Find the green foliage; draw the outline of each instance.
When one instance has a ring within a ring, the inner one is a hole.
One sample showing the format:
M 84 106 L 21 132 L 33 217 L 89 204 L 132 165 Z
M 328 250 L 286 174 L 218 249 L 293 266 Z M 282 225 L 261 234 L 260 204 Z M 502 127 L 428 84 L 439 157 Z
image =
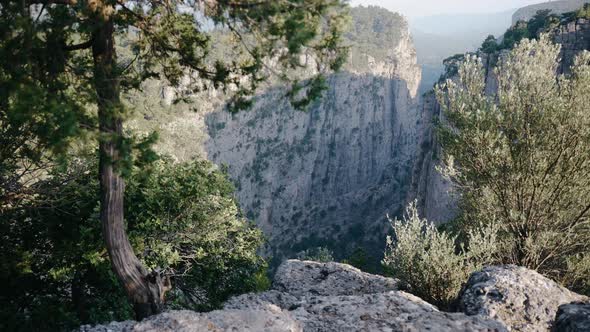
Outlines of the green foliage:
M 121 17 L 136 23 L 139 18 L 140 33 L 134 45 L 137 54 L 142 54 L 141 68 L 143 72 L 152 72 L 160 66 L 165 77 L 174 85 L 180 81 L 187 68 L 198 73 L 205 86 L 196 87 L 197 91 L 209 87 L 221 88 L 226 92 L 231 92 L 227 106 L 231 112 L 250 107 L 253 101 L 248 97 L 255 92 L 261 82 L 269 77 L 267 59 L 275 59 L 278 67 L 273 73 L 301 68 L 307 65 L 300 60 L 303 54 L 312 55 L 315 59 L 318 75 L 305 82 L 292 81 L 285 73 L 278 76 L 281 80 L 293 83 L 293 92 L 303 88 L 304 93 L 291 98 L 295 106 L 304 107 L 325 88 L 317 84 L 326 72 L 338 69 L 346 55 L 346 49 L 340 45 L 340 39 L 347 17 L 346 4 L 339 0 L 306 0 L 267 2 L 249 0 L 238 3 L 206 2 L 199 5 L 200 13 L 214 25 L 214 29 L 207 29 L 198 24 L 191 13 L 180 9 L 184 2 L 163 3 L 154 1 L 147 1 L 147 6 L 143 5 L 144 1 L 137 1 L 136 5 L 127 4 L 120 13 Z M 231 52 L 228 57 L 212 51 L 212 38 L 219 38 L 219 31 L 228 32 L 233 38 L 225 39 Z
M 513 49 L 522 39 L 537 39 L 542 34 L 559 25 L 562 18 L 566 18 L 576 13 L 567 13 L 560 16 L 559 15 L 551 14 L 552 10 L 540 10 L 528 21 L 519 21 L 507 30 L 503 36 L 501 43 L 498 44 L 496 39 L 492 36 L 488 36 L 482 45 L 480 49 L 483 53 L 490 54 L 502 50 L 508 50 Z
M 445 81 L 445 80 L 454 76 L 458 73 L 460 65 L 464 61 L 465 55 L 463 54 L 456 54 L 443 60 L 443 64 L 445 68 L 445 72 L 443 73 L 439 79 L 439 83 L 441 83 Z
M 480 48 L 480 49 L 483 53 L 490 54 L 496 52 L 498 49 L 498 44 L 496 39 L 493 35 L 489 35 L 482 44 Z
M 577 11 L 575 16 L 579 19 L 581 18 L 586 19 L 590 19 L 590 4 L 586 3 L 581 9 Z
M 508 29 L 503 35 L 500 44 L 495 37 L 491 35 L 486 38 L 480 47 L 480 51 L 486 54 L 491 54 L 503 50 L 510 50 L 523 39 L 535 39 L 555 26 L 559 25 L 561 18 L 570 14 L 565 14 L 561 16 L 551 14 L 551 10 L 540 10 L 528 21 L 519 21 Z
M 576 59 L 571 75 L 556 77 L 559 55 L 559 46 L 552 44 L 546 35 L 537 40 L 524 39 L 500 64 L 496 70 L 499 90 L 491 95 L 485 95 L 485 79 L 482 66 L 478 59 L 471 57 L 461 66 L 458 82 L 447 81 L 444 87 L 437 89 L 437 96 L 448 122 L 439 131 L 446 163 L 444 173 L 456 183 L 461 193 L 461 215 L 459 227 L 465 232 L 475 227 L 473 220 L 485 225 L 498 224 L 503 248 L 498 262 L 515 264 L 534 269 L 575 289 L 587 291 L 588 275 L 582 276 L 587 267 L 587 259 L 590 249 L 590 114 L 587 110 L 590 103 L 590 53 L 584 52 Z
M 1 330 L 68 330 L 80 324 L 129 319 L 133 317 L 133 312 L 110 267 L 110 263 L 102 240 L 100 223 L 98 219 L 98 184 L 94 158 L 74 159 L 66 170 L 55 169 L 36 185 L 38 195 L 32 200 L 7 211 L 0 218 L 1 235 L 0 248 L 2 282 L 6 285 L 1 292 L 0 326 Z M 147 168 L 136 169 L 129 178 L 125 207 L 130 239 L 141 260 L 149 267 L 158 267 L 172 277 L 174 288 L 167 300 L 168 306 L 206 310 L 215 308 L 232 294 L 267 289 L 266 263 L 255 253 L 262 243 L 262 233 L 241 216 L 233 197 L 233 188 L 225 174 L 215 170 L 210 163 L 201 160 L 178 165 L 162 159 Z
M 68 298 L 73 280 L 84 279 L 84 296 L 90 294 L 104 300 L 104 306 L 120 298 L 120 294 L 108 297 L 112 277 L 102 265 L 106 257 L 99 238 L 97 215 L 97 191 L 114 195 L 115 206 L 121 202 L 124 186 L 115 186 L 103 176 L 101 189 L 94 180 L 97 172 L 76 163 L 68 168 L 63 161 L 70 151 L 85 148 L 79 143 L 101 144 L 102 176 L 114 165 L 115 171 L 129 179 L 125 208 L 132 242 L 139 255 L 152 270 L 162 269 L 173 276 L 186 295 L 196 282 L 200 284 L 199 298 L 187 295 L 184 299 L 197 307 L 211 307 L 238 289 L 249 289 L 263 283 L 260 279 L 251 283 L 244 279 L 264 267 L 253 251 L 260 243 L 260 233 L 247 225 L 238 212 L 228 186 L 216 171 L 205 171 L 206 165 L 174 166 L 170 163 L 158 164 L 145 174 L 136 170 L 154 161 L 155 155 L 151 149 L 158 135 L 125 135 L 122 124 L 130 115 L 120 95 L 142 88 L 148 79 L 157 79 L 175 86 L 188 77 L 190 93 L 215 88 L 229 94 L 228 110 L 235 111 L 248 107 L 257 88 L 272 72 L 299 92 L 290 96 L 294 106 L 304 107 L 324 89 L 323 74 L 339 69 L 347 50 L 340 45 L 340 37 L 347 18 L 347 4 L 342 0 L 242 1 L 64 1 L 3 1 L 0 6 L 0 208 L 4 220 L 2 236 L 16 242 L 12 246 L 4 245 L 2 254 L 17 258 L 5 267 L 18 281 L 23 274 L 35 284 L 33 288 L 48 292 L 47 303 L 62 303 L 59 312 L 70 315 L 74 306 Z M 44 300 L 40 294 L 17 285 L 8 291 L 17 292 L 10 307 L 21 313 L 23 320 L 41 322 L 31 316 Z M 302 83 L 290 78 L 291 70 L 310 67 L 302 58 L 311 58 L 317 74 Z M 83 303 L 91 308 L 77 313 L 83 322 L 107 317 L 92 316 L 92 310 L 103 313 L 102 304 Z M 230 35 L 231 47 L 228 54 L 212 49 L 218 37 Z M 129 292 L 141 292 L 144 287 L 133 285 L 119 273 Z M 109 248 L 111 254 L 120 252 L 119 244 L 127 241 L 124 235 Z M 125 316 L 125 306 L 120 305 L 116 315 Z M 64 174 L 51 166 L 60 161 Z M 101 280 L 87 281 L 92 276 L 103 276 Z M 121 221 L 119 213 L 109 221 Z M 103 211 L 112 201 L 104 200 Z M 83 167 L 73 173 L 72 167 Z
M 563 276 L 562 283 L 576 289 L 580 294 L 590 295 L 590 278 L 588 277 L 590 274 L 590 255 L 587 253 L 579 253 L 581 254 L 573 255 L 567 258 L 567 273 Z
M 46 178 L 36 184 L 37 196 L 13 208 L 7 210 L 0 217 L 2 240 L 0 244 L 0 254 L 2 258 L 1 277 L 6 286 L 0 293 L 0 300 L 3 304 L 1 311 L 2 320 L 0 324 L 1 329 L 14 331 L 69 330 L 84 322 L 118 320 L 132 318 L 131 309 L 111 270 L 101 236 L 100 224 L 97 220 L 98 192 L 97 178 L 89 169 L 89 165 L 84 160 L 74 160 L 65 172 L 55 167 Z
M 365 249 L 361 247 L 356 247 L 347 259 L 342 260 L 342 263 L 351 265 L 365 272 L 374 273 L 378 273 L 374 267 L 370 262 L 371 258 Z
M 307 249 L 297 254 L 296 258 L 300 260 L 304 260 L 320 262 L 331 262 L 335 261 L 333 255 L 332 251 L 325 247 L 317 247 L 315 248 Z
M 526 22 L 519 22 L 508 30 L 506 32 L 499 49 L 510 49 L 514 47 L 514 45 L 521 41 L 522 39 L 531 37 L 530 31 Z
M 433 224 L 419 217 L 415 201 L 407 207 L 403 220 L 394 219 L 391 223 L 394 231 L 393 237 L 387 237 L 387 244 L 384 258 L 382 262 L 385 273 L 399 279 L 403 288 L 427 301 L 444 309 L 448 309 L 456 299 L 462 287 L 471 273 L 482 268 L 486 264 L 490 263 L 498 249 L 496 238 L 496 229 L 492 227 L 485 227 L 476 232 L 470 232 L 468 237 L 469 245 L 468 249 L 462 244 L 457 245 L 457 236 L 453 236 L 445 232 L 439 232 Z
M 74 137 L 80 136 L 83 132 L 80 125 L 92 126 L 93 122 L 85 108 L 87 87 L 80 85 L 76 94 L 65 88 L 72 81 L 64 73 L 65 69 L 60 65 L 53 63 L 43 47 L 55 45 L 58 32 L 41 36 L 33 33 L 29 27 L 30 22 L 11 12 L 21 8 L 20 4 L 13 2 L 3 2 L 0 14 L 0 200 L 0 211 L 13 205 L 28 194 L 27 183 L 38 170 L 44 168 L 49 161 L 46 157 L 49 153 L 62 154 L 67 151 Z M 67 57 L 65 53 L 59 52 L 58 56 Z M 51 22 L 43 22 L 44 27 Z
M 183 290 L 188 306 L 201 310 L 215 308 L 230 296 L 245 291 L 256 289 L 257 283 L 253 276 L 266 267 L 264 261 L 255 253 L 262 244 L 262 232 L 242 217 L 233 196 L 234 187 L 227 179 L 225 174 L 214 170 L 210 162 L 198 161 L 174 166 L 167 162 L 157 163 L 147 176 L 138 175 L 128 183 L 128 194 L 126 198 L 126 218 L 129 224 L 129 236 L 137 252 L 142 253 L 141 258 L 149 268 L 160 268 L 174 277 L 175 286 Z
M 376 6 L 370 6 L 366 7 L 360 6 L 351 9 L 352 23 L 351 29 L 344 36 L 351 46 L 350 53 L 351 53 L 353 69 L 365 68 L 367 65 L 366 55 L 370 55 L 378 61 L 383 61 L 387 58 L 388 54 L 399 42 L 402 35 L 401 33 L 407 27 L 407 23 L 401 15 Z

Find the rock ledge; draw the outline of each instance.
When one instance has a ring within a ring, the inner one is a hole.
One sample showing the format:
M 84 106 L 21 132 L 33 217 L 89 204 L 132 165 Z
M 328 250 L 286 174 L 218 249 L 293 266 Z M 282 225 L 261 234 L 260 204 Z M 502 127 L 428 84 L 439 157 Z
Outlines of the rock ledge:
M 263 331 L 267 332 L 334 331 L 486 331 L 507 331 L 503 324 L 495 320 L 481 316 L 469 316 L 462 313 L 448 313 L 439 311 L 436 307 L 410 294 L 397 290 L 397 280 L 369 274 L 344 264 L 290 260 L 283 263 L 278 269 L 270 291 L 257 294 L 247 294 L 232 298 L 225 304 L 224 309 L 206 313 L 200 313 L 189 311 L 172 311 L 151 317 L 141 322 L 127 321 L 95 326 L 82 326 L 80 332 L 96 332 L 217 331 Z
M 471 275 L 460 298 L 460 310 L 469 315 L 481 315 L 495 319 L 505 324 L 511 331 L 549 331 L 552 327 L 556 313 L 560 305 L 578 301 L 585 301 L 586 297 L 572 292 L 534 271 L 518 266 L 509 265 L 507 266 L 492 266 L 484 268 L 481 272 L 476 272 Z

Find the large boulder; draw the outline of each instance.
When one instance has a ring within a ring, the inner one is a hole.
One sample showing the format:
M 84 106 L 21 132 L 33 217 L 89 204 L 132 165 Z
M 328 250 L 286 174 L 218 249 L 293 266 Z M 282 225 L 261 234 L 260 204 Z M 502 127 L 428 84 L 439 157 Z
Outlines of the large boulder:
M 513 331 L 547 331 L 551 329 L 557 311 L 560 305 L 577 301 L 584 301 L 586 297 L 572 292 L 534 271 L 521 267 L 509 265 L 510 266 L 493 266 L 484 268 L 481 272 L 476 272 L 471 275 L 460 297 L 460 310 L 469 315 L 483 315 L 500 321 Z
M 80 332 L 198 332 L 204 331 L 213 332 L 231 331 L 250 332 L 301 332 L 303 328 L 290 315 L 275 306 L 270 305 L 256 310 L 219 310 L 207 313 L 199 313 L 191 311 L 172 311 L 150 317 L 140 322 L 134 322 L 130 321 L 105 325 L 91 326 L 83 326 Z
M 553 331 L 556 332 L 575 332 L 590 331 L 590 303 L 577 302 L 563 305 L 559 307 L 556 316 Z
M 225 305 L 225 309 L 238 310 L 259 310 L 274 304 L 287 312 L 302 325 L 303 331 L 488 331 L 506 331 L 501 323 L 478 316 L 470 317 L 463 314 L 441 312 L 434 306 L 408 293 L 396 291 L 398 280 L 369 274 L 345 264 L 290 260 L 283 263 L 278 269 L 273 282 L 273 290 L 257 294 L 247 294 L 230 299 Z
M 93 327 L 82 327 L 81 332 L 127 332 L 186 331 L 303 331 L 308 332 L 325 331 L 417 331 L 507 331 L 503 324 L 490 318 L 478 316 L 468 316 L 462 313 L 448 313 L 442 312 L 432 305 L 410 294 L 396 290 L 397 280 L 364 273 L 348 265 L 335 263 L 321 263 L 291 260 L 282 264 L 277 271 L 273 284 L 272 290 L 257 294 L 247 294 L 235 297 L 225 303 L 224 309 L 207 313 L 199 313 L 188 311 L 173 311 L 151 317 L 141 322 L 125 322 Z
M 246 310 L 258 310 L 262 307 L 268 306 L 270 301 L 278 305 L 283 305 L 282 309 L 290 314 L 293 319 L 300 323 L 304 331 L 417 331 L 438 331 L 442 332 L 461 331 L 508 331 L 501 323 L 494 320 L 478 316 L 470 316 L 460 313 L 448 313 L 442 312 L 432 305 L 410 294 L 400 291 L 347 296 L 324 296 L 308 295 L 295 298 L 275 291 L 271 291 L 260 294 L 248 294 L 234 298 L 227 302 L 226 308 Z
M 273 289 L 294 295 L 355 295 L 385 292 L 398 289 L 396 279 L 382 277 L 363 272 L 349 265 L 331 262 L 323 263 L 309 261 L 287 260 L 277 270 L 273 283 Z

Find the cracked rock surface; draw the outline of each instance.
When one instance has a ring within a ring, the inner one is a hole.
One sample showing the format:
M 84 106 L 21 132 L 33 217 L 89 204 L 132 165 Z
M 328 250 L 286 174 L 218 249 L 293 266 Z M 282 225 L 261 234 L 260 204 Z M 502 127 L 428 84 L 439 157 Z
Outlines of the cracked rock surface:
M 481 272 L 476 272 L 471 275 L 460 298 L 460 310 L 469 315 L 483 315 L 501 321 L 512 331 L 547 331 L 551 329 L 557 311 L 560 305 L 587 299 L 583 296 L 572 292 L 534 271 L 518 266 L 509 265 L 507 266 L 493 266 L 484 268 Z
M 181 331 L 265 331 L 269 332 L 372 331 L 507 331 L 503 324 L 495 320 L 481 316 L 469 316 L 462 313 L 448 313 L 439 311 L 436 307 L 410 294 L 396 290 L 397 280 L 369 274 L 345 264 L 288 260 L 279 267 L 271 290 L 257 294 L 247 294 L 235 297 L 226 302 L 224 309 L 206 313 L 200 313 L 189 311 L 172 311 L 151 317 L 141 322 L 127 321 L 92 327 L 84 325 L 80 331 L 89 332 L 132 332 Z
M 398 289 L 397 284 L 397 280 L 363 272 L 349 265 L 331 262 L 325 263 L 321 263 L 308 261 L 288 260 L 279 267 L 275 276 L 273 283 L 273 289 L 285 293 L 293 295 L 303 295 L 307 294 L 320 295 L 355 295 L 385 292 Z

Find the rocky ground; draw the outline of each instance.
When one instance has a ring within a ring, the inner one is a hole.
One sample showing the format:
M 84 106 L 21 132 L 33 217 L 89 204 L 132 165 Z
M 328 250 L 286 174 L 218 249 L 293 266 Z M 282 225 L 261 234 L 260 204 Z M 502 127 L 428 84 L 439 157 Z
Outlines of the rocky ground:
M 282 264 L 277 271 L 271 290 L 262 293 L 241 295 L 230 299 L 221 310 L 205 313 L 186 311 L 172 311 L 151 317 L 141 322 L 129 321 L 96 326 L 82 326 L 80 332 L 93 332 L 204 331 L 266 331 L 270 332 L 323 331 L 558 331 L 590 331 L 590 303 L 586 297 L 573 293 L 535 272 L 517 266 L 492 266 L 475 273 L 469 279 L 459 299 L 460 312 L 450 313 L 441 311 L 432 305 L 413 295 L 397 290 L 397 280 L 369 274 L 345 264 L 289 260 Z

